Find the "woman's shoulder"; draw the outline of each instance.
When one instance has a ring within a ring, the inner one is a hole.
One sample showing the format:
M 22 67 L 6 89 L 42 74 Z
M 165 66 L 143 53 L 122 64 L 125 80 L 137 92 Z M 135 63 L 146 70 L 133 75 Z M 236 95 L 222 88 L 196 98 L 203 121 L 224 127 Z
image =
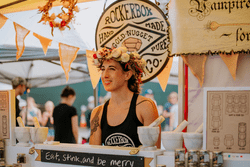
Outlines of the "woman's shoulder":
M 137 100 L 136 107 L 136 113 L 137 113 L 139 118 L 141 117 L 142 120 L 144 125 L 148 125 L 150 123 L 158 117 L 158 113 L 157 108 L 154 101 L 151 99 L 143 96 L 139 96 Z
M 92 113 L 99 112 L 97 111 L 102 111 L 102 110 L 104 106 L 104 104 L 103 104 L 96 106 L 92 111 Z
M 94 118 L 99 117 L 99 119 L 102 115 L 104 104 L 97 106 L 93 109 L 91 113 L 91 117 Z
M 137 105 L 142 104 L 143 104 L 144 107 L 150 107 L 155 106 L 155 104 L 153 100 L 149 98 L 145 97 L 141 95 L 139 95 L 137 101 Z

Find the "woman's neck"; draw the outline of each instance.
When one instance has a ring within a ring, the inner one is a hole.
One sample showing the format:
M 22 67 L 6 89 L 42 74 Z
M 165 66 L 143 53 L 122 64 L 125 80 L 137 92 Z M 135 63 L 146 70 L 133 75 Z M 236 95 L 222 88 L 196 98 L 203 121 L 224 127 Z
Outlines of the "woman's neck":
M 71 106 L 71 104 L 67 98 L 62 98 L 61 101 L 62 104 L 68 104 L 66 105 Z
M 114 103 L 118 105 L 127 101 L 130 101 L 133 96 L 134 93 L 128 89 L 129 90 L 122 90 L 114 92 L 111 92 L 111 96 L 110 101 L 112 103 Z

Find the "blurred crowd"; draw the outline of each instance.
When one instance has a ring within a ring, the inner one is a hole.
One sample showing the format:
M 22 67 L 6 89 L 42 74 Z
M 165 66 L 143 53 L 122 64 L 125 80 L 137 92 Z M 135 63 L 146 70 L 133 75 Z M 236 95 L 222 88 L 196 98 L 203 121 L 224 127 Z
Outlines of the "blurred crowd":
M 90 129 L 90 119 L 92 110 L 95 108 L 95 100 L 94 96 L 87 97 L 87 105 L 83 104 L 80 108 L 81 112 L 80 119 L 79 117 L 80 122 L 78 122 L 78 116 L 76 108 L 73 107 L 73 104 L 76 98 L 74 89 L 67 86 L 63 89 L 61 96 L 61 101 L 56 107 L 53 101 L 49 100 L 44 104 L 37 104 L 34 98 L 29 96 L 26 101 L 27 103 L 26 105 L 20 105 L 18 99 L 16 98 L 16 104 L 18 104 L 22 107 L 20 108 L 17 106 L 17 111 L 16 116 L 21 116 L 25 126 L 34 126 L 33 117 L 37 117 L 38 120 L 41 126 L 48 127 L 49 130 L 47 138 L 47 141 L 58 141 L 65 142 L 78 143 L 78 127 L 83 128 Z M 166 99 L 166 103 L 163 105 L 158 105 L 155 99 L 153 90 L 147 88 L 144 92 L 144 96 L 153 100 L 157 107 L 159 116 L 161 115 L 165 117 L 165 121 L 161 125 L 162 131 L 172 131 L 177 127 L 178 123 L 178 94 L 175 92 L 171 92 Z M 12 86 L 16 91 L 16 96 L 21 95 L 27 90 L 28 84 L 23 78 L 18 77 L 13 80 Z M 98 100 L 98 105 L 104 104 L 111 96 L 110 91 L 104 96 L 100 96 Z M 84 142 L 88 142 L 88 138 L 83 138 Z M 66 140 L 64 136 L 70 136 Z M 58 130 L 61 128 L 62 130 Z

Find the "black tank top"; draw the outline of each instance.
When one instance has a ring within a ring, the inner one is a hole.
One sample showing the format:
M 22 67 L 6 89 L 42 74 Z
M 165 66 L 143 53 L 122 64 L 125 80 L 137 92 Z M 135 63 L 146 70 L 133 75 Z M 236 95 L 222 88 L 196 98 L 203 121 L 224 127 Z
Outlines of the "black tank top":
M 106 146 L 113 146 L 134 147 L 139 147 L 141 144 L 137 132 L 137 127 L 139 126 L 143 126 L 143 125 L 138 119 L 136 115 L 136 103 L 138 95 L 134 93 L 133 97 L 131 101 L 129 111 L 127 116 L 123 122 L 117 126 L 112 126 L 108 125 L 107 120 L 107 107 L 109 103 L 109 101 L 107 101 L 104 105 L 103 113 L 101 122 L 102 136 L 102 143 Z

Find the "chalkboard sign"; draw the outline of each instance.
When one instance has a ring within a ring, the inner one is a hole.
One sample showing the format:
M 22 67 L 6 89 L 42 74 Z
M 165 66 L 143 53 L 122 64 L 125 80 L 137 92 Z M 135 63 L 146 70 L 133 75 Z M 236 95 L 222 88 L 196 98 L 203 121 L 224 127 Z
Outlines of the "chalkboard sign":
M 144 167 L 144 157 L 136 156 L 113 155 L 101 154 L 86 153 L 74 152 L 58 151 L 52 150 L 41 150 L 41 161 L 44 162 L 54 163 L 69 164 L 87 166 L 93 166 L 100 167 L 98 166 L 107 167 Z

